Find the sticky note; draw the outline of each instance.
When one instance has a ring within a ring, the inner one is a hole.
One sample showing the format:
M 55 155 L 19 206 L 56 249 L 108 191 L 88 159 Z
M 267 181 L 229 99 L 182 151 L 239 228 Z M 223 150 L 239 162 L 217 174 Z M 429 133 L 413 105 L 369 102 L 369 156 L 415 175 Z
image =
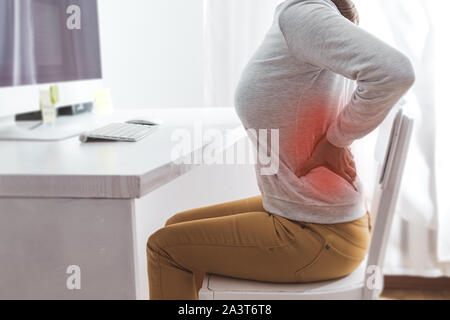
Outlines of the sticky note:
M 52 104 L 57 104 L 60 100 L 59 87 L 56 85 L 54 85 L 50 87 L 50 96 Z
M 95 109 L 98 115 L 105 115 L 110 114 L 113 110 L 113 106 L 110 89 L 109 89 L 103 88 L 105 89 L 99 89 L 95 91 L 94 97 Z

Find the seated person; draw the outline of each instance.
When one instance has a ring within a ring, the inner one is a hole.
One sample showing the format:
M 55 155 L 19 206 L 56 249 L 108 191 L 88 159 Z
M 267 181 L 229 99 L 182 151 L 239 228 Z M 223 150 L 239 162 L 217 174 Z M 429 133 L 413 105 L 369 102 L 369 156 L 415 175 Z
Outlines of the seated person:
M 179 213 L 168 220 L 165 227 L 150 236 L 147 247 L 150 299 L 197 299 L 205 272 L 250 280 L 293 283 L 334 279 L 348 275 L 362 262 L 368 250 L 370 231 L 370 215 L 364 206 L 362 185 L 358 177 L 350 146 L 357 139 L 364 137 L 380 125 L 392 108 L 414 83 L 414 73 L 410 61 L 401 53 L 358 27 L 358 14 L 351 0 L 287 0 L 277 7 L 274 23 L 260 47 L 244 71 L 236 93 L 236 109 L 251 140 L 260 151 L 276 160 L 276 170 L 268 173 L 258 161 L 256 168 L 260 196 Z M 278 139 L 264 139 L 257 133 L 262 130 L 276 130 Z M 356 81 L 357 89 L 351 93 L 352 81 Z

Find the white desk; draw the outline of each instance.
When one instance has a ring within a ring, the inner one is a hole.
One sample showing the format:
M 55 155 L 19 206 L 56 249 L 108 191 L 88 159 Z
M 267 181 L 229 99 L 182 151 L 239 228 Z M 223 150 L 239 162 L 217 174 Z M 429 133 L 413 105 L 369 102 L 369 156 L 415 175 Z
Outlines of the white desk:
M 134 119 L 162 119 L 164 124 L 156 133 L 137 143 L 103 143 L 81 144 L 77 138 L 56 142 L 27 142 L 3 141 L 0 145 L 0 299 L 10 298 L 29 299 L 139 299 L 136 265 L 136 249 L 135 200 L 166 184 L 194 168 L 196 164 L 178 164 L 172 160 L 172 150 L 177 142 L 172 140 L 173 131 L 182 128 L 194 131 L 193 124 L 201 122 L 205 130 L 211 128 L 226 130 L 236 129 L 227 144 L 234 143 L 246 135 L 232 108 L 214 109 L 176 109 L 117 112 L 111 117 L 99 120 L 89 116 L 78 119 L 95 128 L 104 122 L 109 123 L 115 120 L 124 121 Z M 81 290 L 68 290 L 66 280 L 72 275 L 66 273 L 68 267 L 74 265 L 80 267 Z M 201 152 L 206 144 L 192 146 L 188 153 Z

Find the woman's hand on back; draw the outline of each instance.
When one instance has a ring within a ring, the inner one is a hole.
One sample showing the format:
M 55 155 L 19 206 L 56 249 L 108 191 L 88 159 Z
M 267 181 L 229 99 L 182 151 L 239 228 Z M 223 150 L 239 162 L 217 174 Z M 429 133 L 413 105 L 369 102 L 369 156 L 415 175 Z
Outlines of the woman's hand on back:
M 325 136 L 323 137 L 317 145 L 309 160 L 296 172 L 297 177 L 302 177 L 308 174 L 312 170 L 318 167 L 326 167 L 349 182 L 356 191 L 358 191 L 354 183 L 357 175 L 356 168 L 353 156 L 349 148 L 339 148 L 330 143 Z

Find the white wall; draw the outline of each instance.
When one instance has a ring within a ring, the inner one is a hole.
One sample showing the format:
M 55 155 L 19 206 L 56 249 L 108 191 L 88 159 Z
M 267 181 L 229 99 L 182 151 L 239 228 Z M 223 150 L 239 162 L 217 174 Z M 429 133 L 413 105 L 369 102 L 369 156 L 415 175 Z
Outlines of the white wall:
M 102 50 L 103 70 L 105 86 L 112 89 L 113 102 L 117 108 L 190 107 L 203 106 L 203 72 L 202 61 L 203 57 L 202 0 L 99 0 L 100 29 Z

